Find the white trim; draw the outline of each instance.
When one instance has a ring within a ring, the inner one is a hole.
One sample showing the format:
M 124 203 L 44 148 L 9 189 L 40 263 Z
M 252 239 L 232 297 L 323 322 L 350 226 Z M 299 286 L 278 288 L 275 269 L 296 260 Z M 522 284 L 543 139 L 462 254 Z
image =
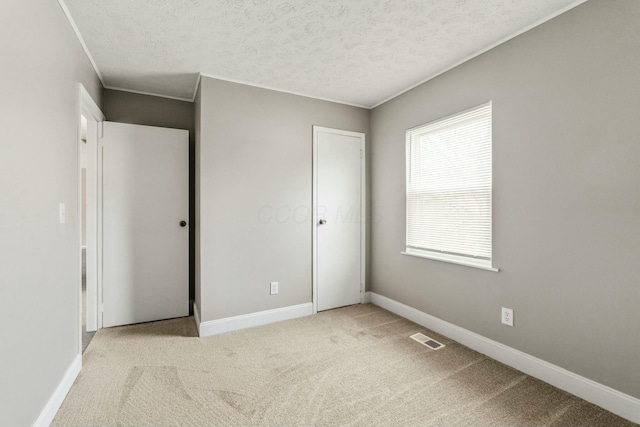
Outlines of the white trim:
M 86 254 L 86 293 L 87 297 L 86 314 L 87 319 L 86 324 L 87 331 L 95 331 L 100 327 L 98 319 L 99 315 L 99 304 L 98 279 L 99 275 L 98 258 L 100 251 L 97 234 L 99 217 L 97 202 L 98 189 L 97 165 L 98 159 L 97 144 L 97 127 L 106 117 L 81 82 L 77 86 L 78 112 L 78 179 L 77 184 L 78 218 L 82 218 L 82 193 L 81 170 L 80 165 L 82 156 L 81 152 L 83 143 L 81 139 L 81 114 L 87 121 L 87 130 L 86 153 L 87 157 L 86 218 L 86 225 L 87 239 L 85 248 Z M 82 253 L 83 249 L 82 242 L 82 221 L 78 221 L 78 244 L 80 248 L 78 256 L 78 328 L 79 332 L 78 347 L 78 354 L 82 354 L 82 294 L 81 290 L 82 284 Z
M 410 252 L 408 248 L 406 252 L 401 252 L 401 254 L 420 258 L 440 261 L 459 265 L 481 269 L 496 272 L 500 272 L 499 268 L 495 268 L 489 265 L 483 264 L 486 262 L 490 262 L 491 261 L 477 260 L 477 261 L 471 258 L 467 258 L 453 255 L 435 253 L 431 254 L 424 251 L 418 252 Z
M 58 0 L 58 2 L 70 24 L 77 38 L 90 62 L 94 70 L 103 86 L 105 86 L 103 75 L 101 73 L 82 36 L 71 14 L 64 1 L 65 0 Z
M 76 379 L 80 372 L 82 367 L 82 355 L 77 355 L 65 373 L 62 379 L 49 399 L 41 413 L 32 425 L 34 427 L 46 427 L 50 425 Z
M 367 220 L 366 189 L 367 189 L 366 182 L 366 135 L 362 132 L 361 149 L 361 248 L 360 253 L 361 257 L 360 261 L 361 271 L 361 304 L 364 304 L 366 299 L 366 264 L 367 242 L 366 238 L 367 226 Z
M 205 73 L 200 73 L 201 76 L 209 78 L 237 84 L 269 90 L 303 97 L 313 99 L 335 103 L 355 107 L 366 109 L 371 109 L 371 107 L 351 103 L 343 101 L 334 100 L 334 99 L 320 97 L 298 92 L 285 90 L 283 89 L 268 86 L 256 84 L 234 79 L 225 78 Z
M 318 290 L 317 277 L 318 271 L 316 251 L 317 253 L 317 227 L 319 219 L 317 211 L 318 197 L 317 193 L 318 171 L 318 153 L 316 129 L 314 125 L 312 128 L 312 208 L 312 310 L 313 314 L 317 314 L 317 300 Z
M 317 188 L 318 182 L 318 132 L 324 132 L 353 137 L 360 138 L 361 142 L 360 148 L 361 152 L 360 166 L 361 174 L 361 197 L 360 222 L 361 226 L 360 263 L 360 303 L 365 303 L 366 269 L 366 219 L 367 215 L 366 196 L 366 137 L 364 133 L 336 129 L 313 125 L 312 128 L 313 139 L 312 158 L 312 231 L 312 301 L 314 314 L 318 312 L 317 302 L 318 288 L 317 243 L 317 227 L 319 219 L 317 210 L 318 202 L 318 192 Z
M 97 223 L 96 227 L 97 263 L 96 269 L 97 273 L 97 288 L 98 314 L 97 329 L 103 328 L 104 307 L 103 292 L 103 150 L 104 122 L 98 122 L 97 160 L 96 183 L 97 187 L 96 194 L 96 211 Z
M 449 71 L 502 44 L 560 15 L 586 2 L 588 0 L 578 0 L 569 5 L 521 29 L 494 43 L 467 56 L 461 60 L 446 68 L 408 87 L 368 108 L 373 109 L 429 81 Z
M 79 99 L 81 111 L 89 114 L 97 121 L 103 121 L 107 118 L 103 113 L 100 108 L 95 102 L 92 97 L 86 89 L 82 83 L 78 83 Z M 85 107 L 88 110 L 84 110 Z
M 85 107 L 83 96 L 84 87 L 79 82 L 77 93 L 77 109 L 76 113 L 77 121 L 77 133 L 76 137 L 77 163 L 76 167 L 77 179 L 76 183 L 77 187 L 77 215 L 78 219 L 76 227 L 77 231 L 77 244 L 79 248 L 77 255 L 77 264 L 76 268 L 77 274 L 76 282 L 77 300 L 77 329 L 78 333 L 77 350 L 77 354 L 82 355 L 82 338 L 83 334 L 82 321 L 83 304 L 82 297 L 82 286 L 83 254 L 86 250 L 82 243 L 83 237 L 83 229 L 82 225 L 85 221 L 82 209 L 83 198 L 82 187 L 82 143 L 82 114 Z
M 201 326 L 199 310 L 197 305 L 195 301 L 194 300 L 193 305 L 194 318 L 198 332 L 199 337 L 200 335 L 200 326 Z
M 200 337 L 206 337 L 242 329 L 259 326 L 281 321 L 288 320 L 313 314 L 313 308 L 311 303 L 306 303 L 297 305 L 285 307 L 226 318 L 202 322 L 199 322 L 199 333 Z
M 413 152 L 413 145 L 416 139 L 450 128 L 454 129 L 461 125 L 471 122 L 482 122 L 476 133 L 488 130 L 488 138 L 480 137 L 476 142 L 483 148 L 487 148 L 490 153 L 488 160 L 489 169 L 492 169 L 492 99 L 484 103 L 453 114 L 418 125 L 406 130 L 406 167 L 405 196 L 406 208 L 405 234 L 406 250 L 400 254 L 487 270 L 496 272 L 500 271 L 492 266 L 492 253 L 493 207 L 490 206 L 488 220 L 483 222 L 476 218 L 474 222 L 484 231 L 488 231 L 489 236 L 488 240 L 482 240 L 479 236 L 475 236 L 474 243 L 469 247 L 461 246 L 458 254 L 436 251 L 446 244 L 446 238 L 442 236 L 436 238 L 431 247 L 423 241 L 424 237 L 417 237 L 419 242 L 414 242 L 416 246 L 410 246 L 410 241 L 416 231 L 411 229 L 410 218 L 414 218 L 416 213 L 409 206 L 410 195 L 423 190 L 421 183 L 416 187 L 412 182 L 413 169 L 417 169 L 419 174 L 425 171 L 420 166 L 420 160 L 415 158 Z M 491 203 L 493 205 L 493 172 L 491 170 L 489 176 Z M 488 259 L 473 258 L 479 253 L 483 253 Z M 443 220 L 445 224 L 439 224 L 451 227 L 455 223 L 447 223 L 447 220 Z M 450 181 L 448 185 L 454 185 Z
M 107 85 L 103 85 L 105 89 L 120 91 L 132 93 L 142 95 L 158 97 L 170 99 L 179 101 L 188 102 L 193 102 L 193 99 L 174 96 L 161 94 L 157 93 L 142 91 L 131 89 Z
M 192 100 L 194 103 L 197 96 L 197 92 L 201 82 L 202 76 L 202 75 L 203 74 L 199 73 L 193 93 Z
M 371 298 L 372 292 L 368 291 L 366 293 L 365 291 L 364 302 L 362 303 L 366 304 L 371 303 Z
M 535 357 L 425 313 L 409 306 L 375 293 L 371 293 L 371 303 L 443 335 L 496 360 L 599 406 L 620 416 L 636 423 L 640 423 L 640 399 L 628 395 Z

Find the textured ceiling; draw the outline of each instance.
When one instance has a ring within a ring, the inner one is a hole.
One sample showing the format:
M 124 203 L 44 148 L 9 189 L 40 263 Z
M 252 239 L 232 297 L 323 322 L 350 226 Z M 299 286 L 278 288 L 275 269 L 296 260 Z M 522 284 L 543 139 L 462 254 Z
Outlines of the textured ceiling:
M 427 78 L 443 71 L 473 54 L 571 5 L 575 5 L 577 0 L 101 0 L 63 0 L 103 77 L 105 86 L 191 99 L 199 73 L 219 78 L 351 104 L 370 107 Z

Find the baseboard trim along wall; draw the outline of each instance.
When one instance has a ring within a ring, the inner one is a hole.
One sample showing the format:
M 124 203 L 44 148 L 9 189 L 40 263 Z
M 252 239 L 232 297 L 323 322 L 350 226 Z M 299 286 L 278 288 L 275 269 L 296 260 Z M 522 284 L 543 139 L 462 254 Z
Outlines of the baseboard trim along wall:
M 198 335 L 201 336 L 200 333 L 200 316 L 198 307 L 195 301 L 193 303 L 193 308 L 194 318 L 198 332 Z
M 365 292 L 364 299 L 364 303 L 366 304 L 371 303 L 371 296 L 372 292 Z
M 197 318 L 199 337 L 206 337 L 251 327 L 264 325 L 285 320 L 306 316 L 313 314 L 313 307 L 312 303 L 302 304 L 258 312 L 215 320 L 202 322 Z M 197 312 L 194 306 L 194 313 L 198 313 Z
M 37 419 L 33 424 L 33 427 L 48 427 L 51 423 L 80 372 L 82 367 L 82 355 L 78 354 L 73 361 L 65 373 L 61 381 L 47 403 Z
M 434 331 L 505 364 L 601 407 L 620 416 L 636 423 L 640 423 L 640 399 L 628 395 L 535 357 L 455 325 L 406 305 L 373 292 L 369 292 L 371 303 Z

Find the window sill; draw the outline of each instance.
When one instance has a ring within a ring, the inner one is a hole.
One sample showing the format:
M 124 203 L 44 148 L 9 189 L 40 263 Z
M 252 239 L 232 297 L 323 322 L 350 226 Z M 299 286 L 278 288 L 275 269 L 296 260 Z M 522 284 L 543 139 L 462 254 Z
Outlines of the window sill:
M 412 252 L 401 252 L 401 254 L 415 257 L 434 260 L 456 264 L 495 272 L 499 272 L 499 268 L 495 268 L 480 262 L 476 262 L 459 257 L 443 254 L 431 254 Z

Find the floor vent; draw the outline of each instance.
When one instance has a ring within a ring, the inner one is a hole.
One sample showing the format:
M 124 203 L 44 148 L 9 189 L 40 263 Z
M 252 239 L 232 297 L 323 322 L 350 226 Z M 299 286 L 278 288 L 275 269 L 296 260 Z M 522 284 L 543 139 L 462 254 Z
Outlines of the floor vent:
M 436 341 L 431 338 L 420 333 L 417 333 L 412 335 L 411 334 L 410 338 L 432 349 L 433 350 L 438 350 L 444 347 L 445 347 L 445 345 L 441 343 Z

